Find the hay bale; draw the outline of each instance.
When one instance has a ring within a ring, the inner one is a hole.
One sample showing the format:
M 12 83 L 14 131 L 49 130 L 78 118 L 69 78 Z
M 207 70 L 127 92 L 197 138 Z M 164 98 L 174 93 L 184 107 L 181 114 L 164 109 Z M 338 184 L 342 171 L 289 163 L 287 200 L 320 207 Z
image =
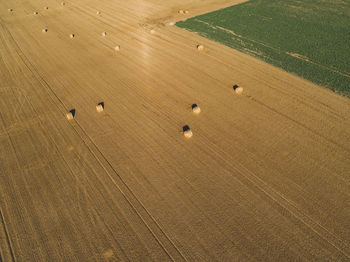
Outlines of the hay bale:
M 192 107 L 192 111 L 193 113 L 198 115 L 199 113 L 200 115 L 201 110 L 199 106 L 197 104 L 193 104 Z
M 184 132 L 184 133 L 185 138 L 189 138 L 188 139 L 192 137 L 193 136 L 193 132 L 190 130 L 188 130 Z
M 71 109 L 66 115 L 66 118 L 69 120 L 73 120 L 75 116 L 75 109 Z
M 70 33 L 70 37 L 72 40 L 75 36 L 75 34 L 73 32 L 71 35 Z
M 204 48 L 204 46 L 200 44 L 197 45 L 197 50 L 200 51 L 202 51 Z
M 102 106 L 102 104 L 101 106 L 100 104 L 96 106 L 96 109 L 98 113 L 100 113 L 104 110 Z
M 66 114 L 66 118 L 69 120 L 73 120 L 74 117 L 73 116 L 71 112 L 70 112 Z
M 50 9 L 46 6 L 46 7 L 43 8 L 46 10 Z
M 241 95 L 243 92 L 243 88 L 241 87 L 239 87 L 235 90 L 236 94 Z
M 96 109 L 97 112 L 100 113 L 104 111 L 104 102 L 101 102 L 97 104 Z
M 10 8 L 9 7 L 8 12 L 13 12 L 13 10 L 14 9 Z
M 234 85 L 233 88 L 235 93 L 239 95 L 241 95 L 243 92 L 243 87 L 237 86 L 239 85 Z
M 99 11 L 97 11 L 96 14 L 99 15 L 102 13 Z
M 37 15 L 39 13 L 36 11 L 32 14 Z
M 116 46 L 115 46 L 114 50 L 118 52 L 119 50 L 120 52 L 120 46 L 118 45 Z
M 174 26 L 175 24 L 175 22 L 169 22 L 168 25 L 170 26 Z
M 113 258 L 114 255 L 113 250 L 110 249 L 104 252 L 103 253 L 102 255 L 105 260 L 107 260 Z
M 180 14 L 184 14 L 184 11 L 183 10 L 179 10 L 178 13 Z
M 186 139 L 187 138 L 191 138 L 193 135 L 193 133 L 188 125 L 185 125 L 183 128 L 183 133 Z
M 102 36 L 106 36 L 108 34 L 106 32 L 102 32 Z
M 48 32 L 48 30 L 49 29 L 45 28 L 43 29 L 42 30 L 43 34 L 44 33 Z
M 65 2 L 61 2 L 61 5 L 64 6 L 65 4 Z
M 190 12 L 187 10 L 185 10 L 184 13 L 187 14 Z

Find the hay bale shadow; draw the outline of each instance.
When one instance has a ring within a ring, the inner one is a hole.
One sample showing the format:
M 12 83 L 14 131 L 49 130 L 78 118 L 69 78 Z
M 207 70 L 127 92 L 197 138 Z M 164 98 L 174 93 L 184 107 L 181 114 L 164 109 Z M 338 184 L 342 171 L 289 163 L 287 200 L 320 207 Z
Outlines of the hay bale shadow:
M 184 125 L 186 126 L 183 126 L 182 130 L 183 128 L 183 132 L 190 131 L 190 127 L 188 125 Z
M 73 118 L 74 118 L 76 114 L 76 110 L 75 109 L 71 109 L 69 112 L 72 114 Z

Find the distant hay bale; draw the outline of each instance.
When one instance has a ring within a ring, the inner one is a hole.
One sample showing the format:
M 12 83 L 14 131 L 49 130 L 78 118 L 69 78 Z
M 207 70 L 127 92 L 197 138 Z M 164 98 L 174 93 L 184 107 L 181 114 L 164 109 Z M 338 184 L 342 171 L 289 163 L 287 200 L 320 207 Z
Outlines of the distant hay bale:
M 106 32 L 102 32 L 102 36 L 106 36 L 108 34 Z
M 71 35 L 70 33 L 70 38 L 72 38 L 72 40 L 75 36 L 75 34 L 73 32 Z
M 61 2 L 61 5 L 64 6 L 65 4 L 65 2 Z
M 180 14 L 184 14 L 184 11 L 183 10 L 179 10 L 178 13 Z
M 175 22 L 169 22 L 168 25 L 170 26 L 174 26 L 175 24 Z
M 97 16 L 98 15 L 102 13 L 99 11 L 96 12 Z
M 183 128 L 183 133 L 186 139 L 187 138 L 191 138 L 193 135 L 193 133 L 188 125 L 185 125 Z
M 66 115 L 66 118 L 69 120 L 73 120 L 75 116 L 75 109 L 71 109 Z
M 104 111 L 104 102 L 101 102 L 97 104 L 96 109 L 98 113 L 102 113 L 100 112 Z
M 235 93 L 241 95 L 243 93 L 243 89 L 244 88 L 240 87 L 235 90 L 237 92 Z
M 37 15 L 39 13 L 36 11 L 32 14 Z
M 43 29 L 42 30 L 43 34 L 44 33 L 48 32 L 48 30 L 49 29 L 45 28 Z
M 71 112 L 70 112 L 66 114 L 66 118 L 69 120 L 72 120 L 74 118 Z
M 102 255 L 104 259 L 109 259 L 113 257 L 114 255 L 113 250 L 109 249 L 110 250 L 106 250 L 105 253 L 104 251 Z
M 116 46 L 115 46 L 114 50 L 118 52 L 119 50 L 120 52 L 120 46 L 118 45 Z
M 200 51 L 202 51 L 204 48 L 204 46 L 200 44 L 197 45 L 197 50 Z
M 185 10 L 184 13 L 187 14 L 190 12 L 187 10 Z
M 239 85 L 234 85 L 233 88 L 236 94 L 241 95 L 243 92 L 243 87 L 237 86 Z
M 100 104 L 96 106 L 97 113 L 98 111 L 99 113 L 103 111 L 104 110 L 102 106 L 102 104 L 101 106 Z
M 195 114 L 200 114 L 201 110 L 199 106 L 197 104 L 193 104 L 192 107 L 192 112 Z
M 193 132 L 190 130 L 188 130 L 184 132 L 184 136 L 187 138 L 191 138 L 193 136 Z
M 10 8 L 9 7 L 8 12 L 12 12 L 13 10 L 14 9 Z
M 46 10 L 50 9 L 46 6 L 46 7 L 43 8 Z

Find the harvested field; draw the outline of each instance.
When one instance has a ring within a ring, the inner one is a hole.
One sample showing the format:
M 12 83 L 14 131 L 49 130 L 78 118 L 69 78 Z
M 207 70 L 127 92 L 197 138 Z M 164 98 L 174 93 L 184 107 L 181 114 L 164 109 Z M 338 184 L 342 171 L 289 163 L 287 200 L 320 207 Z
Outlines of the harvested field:
M 350 171 L 350 100 L 335 93 L 240 52 L 168 24 L 190 15 L 195 16 L 243 2 L 231 0 L 138 0 L 122 1 L 100 0 L 69 0 L 63 7 L 60 1 L 50 1 L 48 10 L 43 10 L 46 1 L 28 0 L 0 1 L 0 255 L 0 261 L 305 261 L 350 261 L 349 177 Z M 234 85 L 245 88 L 240 96 L 235 92 Z M 205 48 L 199 52 L 196 48 L 199 42 Z M 177 10 L 189 10 L 188 14 L 179 14 Z M 42 28 L 49 28 L 48 34 L 41 33 Z M 194 113 L 195 105 L 200 109 L 200 114 Z M 42 10 L 39 15 L 33 15 L 34 10 Z M 100 37 L 106 30 L 108 37 Z M 68 37 L 73 31 L 74 41 Z

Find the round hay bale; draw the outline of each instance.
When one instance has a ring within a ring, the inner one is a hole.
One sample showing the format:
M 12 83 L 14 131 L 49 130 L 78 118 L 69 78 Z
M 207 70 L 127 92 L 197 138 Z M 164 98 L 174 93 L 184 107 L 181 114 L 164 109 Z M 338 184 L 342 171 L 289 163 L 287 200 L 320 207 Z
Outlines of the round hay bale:
M 190 12 L 187 10 L 185 10 L 184 13 L 187 14 Z
M 103 112 L 104 108 L 104 102 L 99 102 L 101 103 L 98 103 L 96 107 L 96 111 L 99 113 Z
M 65 2 L 61 2 L 61 5 L 64 6 L 65 4 Z
M 32 14 L 37 15 L 39 13 L 36 11 Z
M 193 132 L 190 130 L 188 130 L 184 132 L 184 133 L 185 138 L 189 138 L 188 139 L 192 137 L 193 136 Z
M 70 33 L 70 37 L 72 40 L 75 36 L 75 34 L 73 32 L 71 35 Z
M 96 106 L 96 109 L 98 113 L 100 113 L 104 110 L 102 106 L 102 104 L 101 106 L 100 104 Z
M 74 118 L 71 112 L 70 112 L 66 114 L 66 118 L 69 120 L 72 120 Z
M 233 88 L 236 94 L 241 95 L 243 92 L 243 87 L 237 86 L 239 85 L 234 85 Z
M 241 95 L 243 92 L 243 88 L 241 87 L 239 87 L 235 90 L 236 94 Z
M 102 13 L 99 11 L 97 11 L 96 14 L 99 15 Z
M 197 45 L 197 50 L 200 51 L 202 51 L 204 48 L 204 46 L 200 44 Z
M 198 115 L 199 114 L 201 113 L 201 109 L 200 108 L 197 104 L 193 104 L 192 107 L 192 111 L 193 113 Z
M 102 32 L 102 36 L 106 36 L 108 34 L 106 32 Z
M 183 128 L 183 133 L 186 139 L 187 138 L 191 138 L 193 136 L 193 132 L 192 131 L 188 125 L 185 125 Z
M 104 251 L 102 255 L 104 259 L 107 259 L 105 260 L 112 258 L 114 255 L 113 250 L 109 249 L 110 250 L 106 250 L 105 253 Z
M 13 12 L 13 10 L 14 9 L 10 8 L 9 7 L 8 12 Z
M 75 116 L 75 109 L 70 110 L 66 115 L 66 118 L 69 120 L 73 120 Z
M 175 22 L 169 22 L 168 25 L 170 26 L 174 26 L 175 24 Z
M 43 8 L 46 10 L 50 9 L 46 6 L 46 7 Z
M 106 260 L 110 261 L 112 257 L 113 259 L 114 255 L 114 254 L 112 249 L 107 249 L 109 250 L 104 251 L 102 254 L 103 259 Z M 116 259 L 112 260 L 115 261 L 115 260 Z
M 115 46 L 114 50 L 118 52 L 119 50 L 120 52 L 120 46 L 118 45 L 116 46 Z
M 183 10 L 179 10 L 178 13 L 180 14 L 184 14 L 184 11 Z
M 49 29 L 45 28 L 43 29 L 42 30 L 43 34 L 44 33 L 48 32 L 48 30 Z

